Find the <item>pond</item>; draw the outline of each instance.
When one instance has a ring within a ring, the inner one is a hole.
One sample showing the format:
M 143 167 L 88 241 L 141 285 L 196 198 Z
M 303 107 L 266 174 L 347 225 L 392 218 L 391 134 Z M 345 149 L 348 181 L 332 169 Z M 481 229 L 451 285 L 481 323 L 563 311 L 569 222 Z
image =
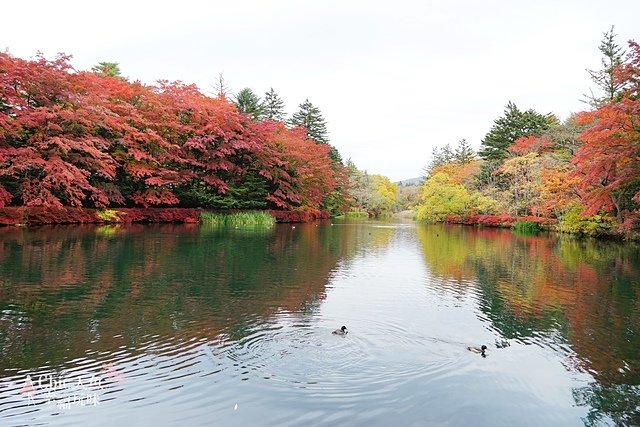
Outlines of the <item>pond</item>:
M 498 229 L 388 222 L 332 222 L 275 226 L 273 230 L 219 229 L 188 225 L 74 226 L 0 229 L 0 424 L 49 426 L 130 425 L 246 426 L 251 425 L 364 425 L 531 426 L 640 425 L 640 252 L 636 246 L 547 235 L 524 236 Z M 486 357 L 468 350 L 467 346 L 487 345 Z M 343 337 L 331 333 L 344 324 L 349 332 Z

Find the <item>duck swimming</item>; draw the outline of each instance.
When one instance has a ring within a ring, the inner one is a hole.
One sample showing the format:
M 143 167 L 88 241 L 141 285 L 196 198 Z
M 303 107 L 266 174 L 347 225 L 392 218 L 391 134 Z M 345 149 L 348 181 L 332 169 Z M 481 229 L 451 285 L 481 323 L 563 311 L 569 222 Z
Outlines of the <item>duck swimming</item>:
M 349 332 L 348 331 L 346 327 L 347 326 L 343 326 L 339 329 L 337 329 L 332 332 L 332 334 L 341 335 L 345 335 Z
M 473 352 L 481 354 L 484 357 L 486 357 L 485 350 L 486 352 L 487 346 L 485 345 L 480 346 L 482 347 L 475 347 L 473 346 L 467 347 L 468 350 Z

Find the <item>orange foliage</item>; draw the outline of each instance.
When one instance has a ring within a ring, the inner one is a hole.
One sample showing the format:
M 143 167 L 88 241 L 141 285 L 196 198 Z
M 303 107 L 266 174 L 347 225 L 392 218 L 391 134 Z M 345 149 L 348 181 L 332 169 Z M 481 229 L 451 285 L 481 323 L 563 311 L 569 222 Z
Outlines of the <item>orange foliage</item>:
M 553 142 L 548 136 L 526 136 L 517 139 L 515 142 L 508 147 L 508 151 L 518 156 L 522 156 L 534 152 L 540 154 L 540 153 L 552 151 L 551 149 Z
M 480 160 L 467 163 L 445 163 L 434 167 L 431 173 L 431 177 L 439 173 L 443 173 L 450 177 L 454 184 L 458 184 L 467 185 L 471 183 L 480 170 Z

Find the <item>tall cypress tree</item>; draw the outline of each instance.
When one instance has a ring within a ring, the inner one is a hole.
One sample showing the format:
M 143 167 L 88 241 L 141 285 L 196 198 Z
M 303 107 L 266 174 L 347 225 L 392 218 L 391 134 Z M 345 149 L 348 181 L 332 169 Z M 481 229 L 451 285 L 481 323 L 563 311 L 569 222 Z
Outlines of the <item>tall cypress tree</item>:
M 271 89 L 265 93 L 264 99 L 262 103 L 262 118 L 266 120 L 270 120 L 285 121 L 284 102 L 278 95 L 273 88 L 269 88 Z

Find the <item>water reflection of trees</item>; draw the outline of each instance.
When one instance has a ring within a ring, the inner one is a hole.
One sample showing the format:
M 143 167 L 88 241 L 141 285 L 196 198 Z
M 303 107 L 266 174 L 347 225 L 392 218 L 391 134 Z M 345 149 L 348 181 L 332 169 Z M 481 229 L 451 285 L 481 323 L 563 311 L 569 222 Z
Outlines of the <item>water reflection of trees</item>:
M 336 227 L 306 224 L 297 226 L 279 225 L 272 231 L 259 231 L 208 229 L 194 225 L 118 226 L 63 226 L 32 229 L 0 228 L 0 372 L 6 369 L 29 369 L 47 365 L 52 366 L 84 356 L 89 352 L 109 352 L 124 347 L 135 353 L 136 345 L 152 336 L 178 336 L 182 339 L 211 338 L 224 331 L 242 331 L 246 325 L 277 312 L 313 313 L 325 296 L 325 288 L 331 272 L 339 261 L 347 260 L 375 239 L 381 239 L 380 232 L 369 233 L 362 227 Z M 391 232 L 385 232 L 387 243 Z
M 435 275 L 457 283 L 456 292 L 477 292 L 480 308 L 503 337 L 528 342 L 544 340 L 560 349 L 567 344 L 578 357 L 578 367 L 592 374 L 596 381 L 589 386 L 575 391 L 576 403 L 587 404 L 593 409 L 586 423 L 595 424 L 605 415 L 620 425 L 640 425 L 640 286 L 640 252 L 636 246 L 591 240 L 579 240 L 547 235 L 517 236 L 506 230 L 457 226 L 423 226 L 417 230 L 428 268 Z

